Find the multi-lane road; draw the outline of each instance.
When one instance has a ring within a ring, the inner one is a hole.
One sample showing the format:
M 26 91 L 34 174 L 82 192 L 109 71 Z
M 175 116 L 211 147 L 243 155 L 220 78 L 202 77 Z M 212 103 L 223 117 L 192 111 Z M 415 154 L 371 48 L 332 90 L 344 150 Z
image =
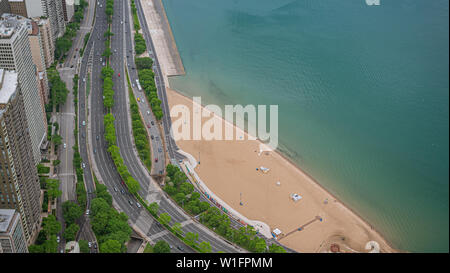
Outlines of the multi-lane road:
M 107 187 L 113 198 L 113 202 L 116 208 L 128 215 L 131 226 L 137 228 L 147 236 L 163 235 L 157 238 L 165 240 L 174 247 L 174 251 L 179 251 L 176 246 L 181 246 L 184 251 L 188 252 L 193 251 L 172 234 L 164 234 L 165 228 L 161 225 L 144 209 L 137 207 L 137 201 L 128 191 L 121 179 L 107 150 L 107 144 L 104 138 L 104 130 L 103 117 L 106 112 L 103 103 L 101 72 L 105 59 L 101 56 L 105 48 L 105 39 L 104 34 L 108 27 L 105 11 L 105 1 L 99 1 L 103 7 L 97 6 L 96 20 L 86 52 L 92 50 L 91 92 L 88 98 L 89 104 L 89 118 L 86 123 L 89 128 L 88 133 L 89 147 L 84 143 L 84 147 L 81 152 L 84 158 L 90 158 L 90 162 L 97 172 L 99 178 Z M 124 79 L 124 55 L 127 48 L 124 44 L 123 25 L 121 21 L 125 1 L 116 1 L 114 9 L 114 17 L 112 27 L 113 35 L 111 46 L 117 51 L 111 58 L 111 65 L 115 71 L 114 81 L 116 94 L 115 98 L 116 104 L 112 110 L 116 119 L 116 127 L 119 147 L 124 158 L 137 160 L 131 141 L 131 128 L 128 122 L 127 101 L 128 95 Z M 82 77 L 87 77 L 85 68 L 88 62 L 87 52 L 82 63 Z M 85 100 L 86 88 L 80 87 L 80 102 Z M 85 116 L 86 112 L 82 113 L 80 107 L 80 116 Z M 118 72 L 122 75 L 119 81 Z M 88 147 L 90 154 L 86 152 Z
M 57 216 L 58 220 L 64 223 L 62 215 L 62 203 L 69 200 L 76 201 L 76 177 L 73 165 L 73 150 L 72 148 L 75 144 L 75 137 L 74 133 L 75 125 L 75 112 L 73 92 L 69 92 L 65 104 L 59 107 L 61 112 L 57 113 L 56 119 L 60 127 L 60 134 L 63 140 L 63 145 L 59 145 L 59 159 L 62 161 L 58 167 L 58 177 L 60 181 L 60 188 L 62 192 L 62 196 L 58 199 Z M 74 44 L 70 50 L 67 58 L 64 64 L 58 69 L 61 79 L 65 82 L 68 89 L 73 91 L 73 78 L 77 71 L 77 65 L 80 61 L 79 50 L 83 45 L 85 36 L 90 30 L 93 22 L 95 10 L 95 2 L 92 0 L 89 6 L 85 12 L 83 21 L 75 39 Z M 95 236 L 91 230 L 88 217 L 85 215 L 79 220 L 80 228 L 77 238 L 95 242 Z M 58 246 L 58 251 L 64 250 L 66 243 L 62 235 L 62 230 L 59 235 L 61 240 Z
M 133 144 L 129 106 L 128 87 L 125 74 L 129 63 L 130 80 L 134 82 L 137 76 L 134 67 L 133 51 L 131 25 L 132 21 L 129 1 L 115 1 L 112 28 L 111 46 L 113 54 L 110 59 L 110 64 L 116 73 L 113 77 L 115 94 L 115 104 L 112 110 L 115 118 L 117 141 L 122 156 L 131 174 L 141 185 L 140 195 L 151 202 L 159 203 L 161 213 L 166 212 L 172 217 L 171 223 L 180 222 L 185 232 L 199 233 L 199 241 L 210 241 L 213 251 L 237 252 L 238 250 L 202 225 L 192 219 L 165 195 L 152 179 L 140 160 Z M 104 12 L 105 1 L 100 1 L 104 8 L 97 8 L 95 25 L 83 60 L 81 78 L 84 74 L 83 69 L 87 62 L 87 52 L 93 47 L 93 56 L 91 82 L 91 90 L 89 100 L 88 138 L 91 142 L 79 144 L 88 147 L 91 154 L 91 164 L 98 173 L 98 177 L 105 184 L 112 195 L 114 204 L 119 211 L 123 211 L 128 215 L 131 226 L 136 228 L 151 240 L 164 240 L 174 247 L 172 251 L 180 251 L 174 246 L 181 246 L 184 252 L 192 251 L 175 236 L 168 232 L 144 209 L 137 207 L 137 200 L 128 192 L 115 168 L 114 164 L 107 150 L 107 144 L 103 136 L 104 132 L 103 117 L 107 110 L 103 107 L 101 72 L 104 60 L 102 56 L 105 38 L 103 35 L 107 28 L 106 16 Z M 155 137 L 152 143 L 154 157 L 164 158 L 163 153 L 159 154 L 158 147 L 162 148 L 161 139 L 156 141 L 157 131 L 150 131 Z M 148 115 L 149 108 L 146 101 L 138 104 L 147 123 L 153 120 L 153 114 Z M 154 171 L 158 172 L 164 168 L 165 162 L 159 159 L 160 165 L 153 166 Z M 144 100 L 144 94 L 133 88 L 134 94 Z M 80 86 L 80 103 L 85 95 L 85 89 Z M 80 108 L 80 123 L 83 115 Z M 159 67 L 156 61 L 157 71 Z

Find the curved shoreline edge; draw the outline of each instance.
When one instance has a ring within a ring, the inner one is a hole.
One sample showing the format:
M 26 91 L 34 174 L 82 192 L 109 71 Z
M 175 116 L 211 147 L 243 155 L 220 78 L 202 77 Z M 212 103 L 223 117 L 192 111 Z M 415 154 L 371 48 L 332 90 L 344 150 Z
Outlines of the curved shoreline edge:
M 149 11 L 144 8 L 144 13 L 149 29 L 154 31 L 161 30 L 165 41 L 161 42 L 161 40 L 155 43 L 156 53 L 162 67 L 162 71 L 165 79 L 166 86 L 178 94 L 186 98 L 192 103 L 192 98 L 175 89 L 170 88 L 168 77 L 184 75 L 186 74 L 181 57 L 178 51 L 174 37 L 164 7 L 161 0 L 140 0 L 143 7 L 145 7 L 144 3 L 148 3 L 151 2 L 153 3 L 152 7 L 156 9 L 153 11 L 161 16 L 159 22 L 155 21 L 155 18 L 150 18 Z M 383 243 L 387 246 L 389 252 L 401 252 L 401 251 L 393 247 L 391 242 L 388 242 L 382 234 L 376 229 L 372 225 L 353 209 L 345 204 L 336 196 L 329 191 L 309 174 L 303 170 L 288 157 L 280 151 L 273 151 L 278 155 L 291 167 L 309 179 L 313 184 L 332 197 L 345 209 L 351 214 L 352 214 L 369 230 L 383 239 Z M 218 117 L 227 124 L 230 124 L 236 130 L 242 130 L 221 117 Z M 168 67 L 176 67 L 177 73 L 168 73 Z M 201 109 L 205 109 L 203 104 Z M 233 208 L 233 207 L 227 204 L 227 206 Z M 263 221 L 258 221 L 264 223 Z

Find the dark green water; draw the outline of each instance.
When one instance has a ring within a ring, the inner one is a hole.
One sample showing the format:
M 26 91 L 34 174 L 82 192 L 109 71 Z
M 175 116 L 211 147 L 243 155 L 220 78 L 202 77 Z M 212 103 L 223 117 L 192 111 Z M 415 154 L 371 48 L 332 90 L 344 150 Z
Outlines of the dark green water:
M 172 87 L 190 96 L 202 96 L 203 103 L 228 104 L 279 104 L 280 150 L 379 230 L 394 246 L 403 250 L 422 252 L 449 252 L 449 43 L 448 28 L 449 0 L 381 0 L 381 7 L 368 7 L 363 0 L 163 0 L 186 71 L 188 75 L 171 79 Z

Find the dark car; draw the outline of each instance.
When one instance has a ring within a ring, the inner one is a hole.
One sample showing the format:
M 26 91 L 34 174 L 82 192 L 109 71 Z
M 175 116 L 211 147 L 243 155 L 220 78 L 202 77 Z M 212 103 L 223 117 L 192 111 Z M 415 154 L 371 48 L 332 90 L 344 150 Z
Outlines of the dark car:
M 151 125 L 154 125 L 154 121 L 151 121 Z
M 177 246 L 177 249 L 181 251 L 184 251 L 184 248 L 181 246 Z
M 152 134 L 151 137 L 152 141 L 154 138 L 154 136 Z
M 130 200 L 129 199 L 129 203 L 132 207 L 133 206 L 133 202 Z
M 96 139 L 99 140 L 99 135 L 98 136 L 97 134 Z
M 124 194 L 125 194 L 125 192 L 122 188 L 121 190 L 121 193 Z

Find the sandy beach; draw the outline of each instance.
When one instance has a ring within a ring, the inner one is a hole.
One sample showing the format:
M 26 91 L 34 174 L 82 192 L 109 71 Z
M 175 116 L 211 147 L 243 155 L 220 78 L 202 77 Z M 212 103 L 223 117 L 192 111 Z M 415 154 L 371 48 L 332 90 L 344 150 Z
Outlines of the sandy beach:
M 329 193 L 310 177 L 277 152 L 265 152 L 259 155 L 259 144 L 257 140 L 212 141 L 202 140 L 180 140 L 176 142 L 183 151 L 189 153 L 202 163 L 196 167 L 196 171 L 207 187 L 229 205 L 247 218 L 264 222 L 269 225 L 272 230 L 278 227 L 286 236 L 281 238 L 279 242 L 299 252 L 330 252 L 330 246 L 338 247 L 340 252 L 369 252 L 366 248 L 366 244 L 370 241 L 375 241 L 379 244 L 381 252 L 396 252 L 369 224 Z M 175 49 L 171 31 L 166 30 L 168 25 L 165 14 L 160 15 L 163 9 L 158 8 L 160 0 L 141 0 L 144 8 L 148 24 L 165 79 L 168 85 L 168 76 L 181 73 L 180 69 L 174 69 L 182 60 L 175 60 L 178 53 L 169 53 Z M 192 116 L 193 110 L 192 100 L 167 87 L 167 93 L 170 109 L 175 105 L 183 105 L 189 108 Z M 295 193 L 303 197 L 295 203 L 290 196 Z M 271 168 L 267 174 L 257 170 L 261 166 Z M 202 119 L 202 123 L 211 118 L 207 117 Z M 301 232 L 296 230 L 303 226 Z M 213 117 L 222 120 L 220 116 Z M 173 122 L 179 118 L 173 117 Z
M 375 241 L 379 243 L 382 252 L 390 252 L 394 251 L 384 239 L 364 221 L 319 185 L 311 178 L 277 152 L 264 152 L 259 155 L 259 140 L 244 140 L 223 141 L 191 140 L 180 140 L 176 142 L 182 150 L 189 153 L 202 163 L 196 167 L 196 172 L 212 191 L 229 205 L 249 219 L 266 222 L 272 229 L 278 228 L 285 234 L 295 230 L 319 216 L 323 221 L 316 220 L 304 227 L 302 231 L 297 231 L 279 240 L 285 245 L 300 252 L 326 252 L 333 243 L 339 245 L 341 252 L 369 252 L 364 248 L 369 241 Z M 173 90 L 168 89 L 169 104 L 171 108 L 175 105 L 183 105 L 189 108 L 192 116 L 193 110 L 192 100 Z M 301 200 L 294 202 L 291 197 L 294 192 L 302 196 Z M 255 169 L 261 166 L 271 168 L 267 174 Z M 202 119 L 202 123 L 211 118 L 207 117 Z M 242 192 L 242 205 L 240 205 Z M 222 119 L 217 116 L 213 118 Z M 175 117 L 173 121 L 179 119 Z

